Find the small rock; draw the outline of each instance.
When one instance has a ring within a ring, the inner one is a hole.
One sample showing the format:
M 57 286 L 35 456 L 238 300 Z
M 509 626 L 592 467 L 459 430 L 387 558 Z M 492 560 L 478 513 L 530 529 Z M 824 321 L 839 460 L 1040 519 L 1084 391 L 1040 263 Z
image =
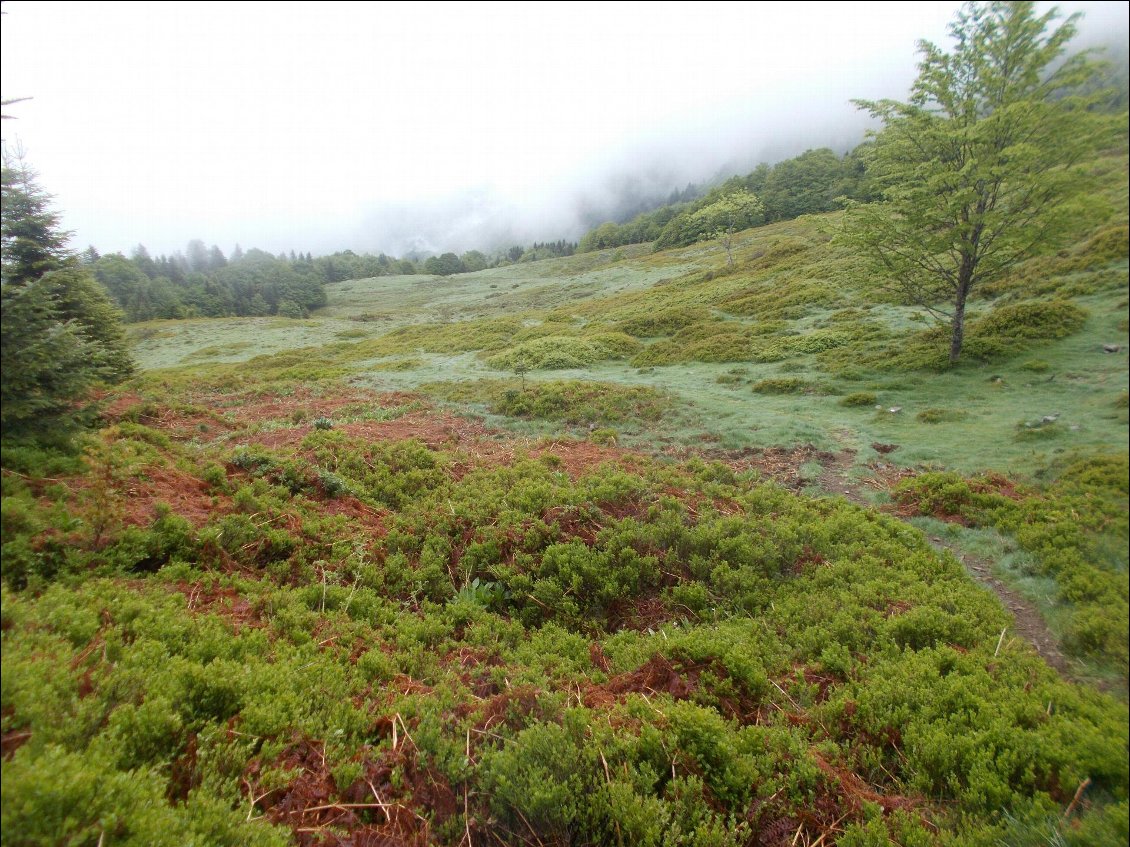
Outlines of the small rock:
M 1103 344 L 1102 348 L 1104 353 L 1117 353 L 1122 350 L 1122 346 L 1117 344 Z
M 1041 418 L 1041 423 L 1046 424 L 1054 423 L 1058 419 L 1059 415 L 1055 414 L 1053 415 L 1046 415 Z
M 892 414 L 896 414 L 902 411 L 902 407 L 895 406 L 888 409 L 888 412 Z
M 1079 431 L 1080 427 L 1079 425 L 1075 424 L 1074 425 L 1070 425 L 1069 430 L 1073 432 Z

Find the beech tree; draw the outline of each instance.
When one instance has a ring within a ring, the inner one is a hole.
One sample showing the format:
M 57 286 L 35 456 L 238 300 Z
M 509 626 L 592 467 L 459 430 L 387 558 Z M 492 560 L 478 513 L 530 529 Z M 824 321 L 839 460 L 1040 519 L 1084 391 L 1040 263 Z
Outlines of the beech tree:
M 949 363 L 957 363 L 962 348 L 967 300 L 973 289 L 1006 273 L 1026 257 L 1060 246 L 1072 233 L 1086 205 L 1089 181 L 1079 165 L 1098 150 L 1112 125 L 1109 119 L 1090 109 L 1097 96 L 1076 94 L 1094 75 L 1097 67 L 1083 54 L 1062 58 L 1075 32 L 1075 14 L 1053 29 L 1057 9 L 1037 16 L 1032 2 L 967 3 L 949 28 L 954 44 L 950 53 L 925 40 L 917 45 L 922 58 L 909 101 L 855 101 L 884 124 L 865 151 L 868 170 L 881 192 L 883 202 L 850 208 L 844 231 L 846 240 L 872 261 L 877 277 L 951 328 Z
M 726 252 L 729 266 L 733 266 L 732 247 L 734 234 L 760 221 L 764 212 L 764 207 L 759 198 L 747 191 L 741 190 L 727 195 L 696 213 L 691 220 L 697 224 L 700 220 L 707 229 L 708 237 L 718 240 Z

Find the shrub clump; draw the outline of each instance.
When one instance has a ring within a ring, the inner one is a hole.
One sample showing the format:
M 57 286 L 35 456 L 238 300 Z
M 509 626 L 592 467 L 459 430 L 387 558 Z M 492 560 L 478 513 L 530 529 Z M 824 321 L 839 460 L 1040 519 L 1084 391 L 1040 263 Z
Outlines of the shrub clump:
M 481 380 L 474 382 L 431 383 L 421 387 L 426 391 L 443 399 L 456 402 L 485 403 L 491 412 L 513 417 L 559 421 L 572 424 L 593 423 L 614 423 L 658 420 L 670 407 L 672 398 L 654 388 L 577 380 L 530 381 L 523 386 L 519 380 Z
M 864 391 L 848 394 L 839 401 L 839 405 L 851 408 L 860 407 L 873 408 L 877 403 L 877 396 L 874 392 Z
M 1068 300 L 1057 299 L 1045 301 L 1032 301 L 999 306 L 988 314 L 968 324 L 961 356 L 963 362 L 974 361 L 986 362 L 1003 360 L 1022 352 L 1035 342 L 1061 339 L 1081 329 L 1086 321 L 1088 313 Z M 885 370 L 928 370 L 942 372 L 952 367 L 949 361 L 950 330 L 948 326 L 937 325 L 927 329 L 909 334 L 897 340 L 877 336 L 859 338 L 852 342 L 849 356 L 838 350 L 824 355 L 823 362 L 833 371 L 844 361 Z
M 900 482 L 893 491 L 896 505 L 907 513 L 927 515 L 972 526 L 990 526 L 1013 535 L 1020 547 L 1034 556 L 1033 572 L 1057 581 L 1059 601 L 1065 609 L 1065 647 L 1075 655 L 1096 657 L 1112 663 L 1125 675 L 1130 657 L 1128 642 L 1128 597 L 1125 577 L 1127 528 L 1126 496 L 1130 486 L 1127 455 L 1099 455 L 1073 462 L 1045 491 L 1018 487 L 1003 476 L 984 475 L 967 479 L 953 472 L 923 474 Z M 1103 539 L 1106 535 L 1118 539 L 1121 551 L 1112 555 Z M 1041 433 L 1055 431 L 1051 425 L 1026 432 Z
M 690 325 L 709 321 L 709 314 L 706 309 L 691 307 L 662 309 L 646 314 L 622 320 L 615 325 L 616 330 L 638 338 L 649 338 L 672 335 Z
M 962 410 L 958 410 L 938 408 L 930 408 L 919 412 L 916 417 L 919 422 L 930 424 L 935 424 L 957 422 L 964 420 L 968 418 L 968 413 Z
M 577 338 L 568 336 L 551 336 L 520 343 L 487 359 L 487 363 L 490 367 L 501 370 L 512 370 L 520 364 L 531 370 L 557 370 L 585 368 L 598 362 L 623 357 L 624 343 L 619 339 L 606 338 L 602 340 Z M 639 345 L 629 336 L 623 335 L 623 339 L 630 339 L 634 344 Z
M 1012 304 L 998 307 L 970 327 L 970 334 L 975 338 L 993 337 L 1003 339 L 1048 340 L 1061 339 L 1078 331 L 1086 323 L 1087 311 L 1066 300 L 1052 300 Z
M 755 393 L 768 394 L 793 394 L 816 393 L 817 387 L 812 383 L 804 379 L 793 377 L 766 378 L 753 384 L 752 389 Z

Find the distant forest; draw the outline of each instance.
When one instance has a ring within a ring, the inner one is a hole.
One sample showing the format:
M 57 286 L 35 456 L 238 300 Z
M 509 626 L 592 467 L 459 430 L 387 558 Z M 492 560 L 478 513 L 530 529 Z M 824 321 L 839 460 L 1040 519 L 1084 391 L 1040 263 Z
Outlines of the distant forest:
M 796 218 L 801 215 L 827 212 L 840 207 L 842 198 L 866 202 L 872 198 L 859 147 L 841 157 L 829 148 L 808 151 L 772 166 L 764 163 L 745 176 L 734 176 L 704 192 L 697 192 L 692 185 L 682 192 L 678 200 L 640 214 L 626 222 L 606 222 L 585 234 L 579 241 L 578 252 L 586 252 L 631 244 L 654 242 L 657 250 L 689 245 L 710 236 L 702 227 L 711 220 L 711 216 L 699 214 L 728 196 L 744 191 L 756 195 L 764 208 L 755 218 L 744 222 L 742 228 Z
M 129 258 L 119 253 L 102 255 L 92 246 L 79 256 L 118 305 L 128 322 L 199 317 L 252 316 L 276 315 L 300 319 L 326 303 L 324 284 L 379 276 L 419 274 L 450 275 L 507 264 L 574 254 L 577 244 L 565 241 L 537 243 L 530 247 L 514 246 L 491 257 L 475 249 L 460 255 L 447 253 L 422 260 L 397 259 L 384 255 L 357 254 L 349 250 L 315 258 L 309 253 L 272 254 L 258 249 L 243 250 L 237 245 L 229 257 L 217 246 L 206 247 L 201 240 L 192 240 L 185 251 L 153 258 L 144 246 L 137 246 Z

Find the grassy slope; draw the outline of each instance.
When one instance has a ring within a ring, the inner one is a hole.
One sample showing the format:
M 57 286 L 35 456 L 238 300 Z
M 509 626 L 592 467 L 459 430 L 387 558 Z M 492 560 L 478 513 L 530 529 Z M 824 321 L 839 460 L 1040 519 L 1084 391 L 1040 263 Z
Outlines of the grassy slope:
M 255 360 L 254 380 L 344 378 L 355 384 L 386 390 L 423 390 L 521 435 L 580 434 L 600 426 L 602 437 L 647 451 L 679 454 L 689 447 L 722 454 L 800 445 L 839 454 L 841 475 L 873 499 L 893 467 L 1049 477 L 1077 456 L 1125 448 L 1127 361 L 1126 157 L 1116 156 L 1099 162 L 1112 215 L 1068 252 L 1032 261 L 973 300 L 965 363 L 953 370 L 929 365 L 944 360 L 944 335 L 923 341 L 926 324 L 918 310 L 893 303 L 865 281 L 852 257 L 833 244 L 837 215 L 807 218 L 748 231 L 737 241 L 735 268 L 726 267 L 720 246 L 708 244 L 654 254 L 639 246 L 443 278 L 400 277 L 353 281 L 330 286 L 330 305 L 317 318 L 299 322 L 253 319 L 140 327 L 140 357 L 148 368 L 167 364 L 171 352 L 182 366 L 178 371 L 233 385 L 247 369 L 200 366 L 202 362 Z M 609 414 L 607 401 L 588 418 L 576 411 L 545 414 L 506 402 L 502 393 L 548 383 L 543 392 L 556 393 L 561 379 L 658 392 L 668 398 L 663 415 Z M 1049 327 L 1042 337 L 1012 339 L 1009 332 L 1031 333 L 1026 318 L 993 332 L 979 331 L 978 319 L 1032 303 L 1063 301 L 1087 315 L 1079 327 Z M 1070 605 L 1029 574 L 1002 565 L 996 571 L 1037 605 L 1060 638 L 1070 638 Z M 598 351 L 605 332 L 622 330 L 638 337 L 617 336 L 618 350 Z M 514 361 L 524 358 L 532 363 L 521 384 L 514 382 Z M 821 470 L 810 463 L 798 476 L 815 483 Z M 1009 557 L 1005 539 L 990 559 L 997 563 Z M 984 540 L 970 534 L 967 552 L 977 553 Z M 1079 673 L 1110 673 L 1104 661 Z M 1124 345 L 1116 355 L 1102 352 L 1109 343 Z M 1114 556 L 1114 567 L 1126 570 L 1125 556 Z
M 924 328 L 910 319 L 916 310 L 871 301 L 872 292 L 861 292 L 848 260 L 827 244 L 822 231 L 834 226 L 834 216 L 779 224 L 748 232 L 738 244 L 738 273 L 704 281 L 702 272 L 721 269 L 722 250 L 703 246 L 607 263 L 616 251 L 436 279 L 397 277 L 339 283 L 329 287 L 330 306 L 311 320 L 241 319 L 139 326 L 138 360 L 147 368 L 245 361 L 263 354 L 337 341 L 343 348 L 324 357 L 327 364 L 342 368 L 359 384 L 407 391 L 435 381 L 509 377 L 510 370 L 491 368 L 474 349 L 464 351 L 466 322 L 508 317 L 545 330 L 547 317 L 568 319 L 557 327 L 583 336 L 657 309 L 704 307 L 735 330 L 756 327 L 768 319 L 782 324 L 766 340 L 777 341 L 812 332 L 843 308 L 862 306 L 857 319 L 832 326 L 854 331 L 863 319 L 897 337 L 884 342 L 897 351 L 900 337 Z M 928 464 L 969 472 L 992 469 L 1032 474 L 1063 452 L 1112 448 L 1125 441 L 1126 412 L 1116 405 L 1127 389 L 1126 259 L 1063 277 L 1100 290 L 1074 298 L 1090 314 L 1082 330 L 1056 342 L 1036 342 L 1028 351 L 943 372 L 843 365 L 839 353 L 788 353 L 778 362 L 741 361 L 755 349 L 748 343 L 727 362 L 682 361 L 667 366 L 637 367 L 628 359 L 599 361 L 582 368 L 531 372 L 528 379 L 580 378 L 651 387 L 677 393 L 683 412 L 662 425 L 624 429 L 627 441 L 645 447 L 664 437 L 684 442 L 704 433 L 726 449 L 811 443 L 823 450 L 854 449 L 860 465 L 877 457 L 868 447 L 875 442 L 900 444 L 892 459 L 906 465 Z M 429 344 L 379 342 L 390 329 L 442 321 Z M 750 388 L 762 380 L 786 377 L 807 380 L 811 393 L 797 395 L 756 394 Z M 1060 415 L 1055 437 L 1042 441 L 1017 436 L 1017 426 L 1053 414 Z M 898 414 L 839 405 L 844 395 L 870 391 L 884 408 L 902 407 Z M 726 311 L 734 296 L 757 297 L 761 309 L 740 317 Z M 916 416 L 927 409 L 944 409 L 964 417 L 941 425 L 921 422 Z M 781 305 L 783 291 L 818 299 L 815 304 Z M 773 251 L 783 245 L 804 248 L 773 262 Z M 1120 354 L 1103 354 L 1104 342 L 1125 345 Z M 983 299 L 974 305 L 974 318 L 993 304 Z M 850 363 L 856 351 L 848 347 L 841 358 Z
M 384 278 L 331 285 L 329 307 L 313 318 L 170 322 L 134 327 L 144 374 L 109 402 L 107 425 L 80 464 L 8 452 L 4 479 L 3 829 L 33 844 L 166 843 L 334 844 L 338 835 L 409 843 L 872 844 L 1125 843 L 1128 813 L 1125 702 L 1061 680 L 1020 641 L 999 635 L 1011 621 L 998 602 L 904 522 L 832 497 L 798 497 L 748 471 L 785 457 L 784 479 L 812 491 L 829 459 L 811 451 L 750 453 L 749 449 L 806 445 L 839 453 L 834 466 L 929 531 L 998 564 L 998 572 L 1044 598 L 1052 621 L 1125 698 L 1126 353 L 1103 354 L 1102 343 L 1127 344 L 1126 158 L 1105 161 L 1115 215 L 1067 255 L 1035 261 L 974 305 L 974 319 L 1029 301 L 1069 299 L 1088 315 L 1059 340 L 974 330 L 968 363 L 950 372 L 923 367 L 939 350 L 913 312 L 864 287 L 853 261 L 829 241 L 835 215 L 778 224 L 742 234 L 732 273 L 714 244 L 653 255 L 640 246 L 441 279 Z M 657 462 L 623 447 L 658 453 L 709 452 L 723 464 Z M 513 373 L 516 360 L 574 366 Z M 993 476 L 908 474 L 924 468 Z M 1090 465 L 1077 457 L 1122 453 Z M 1024 427 L 1052 413 L 1054 426 Z M 873 392 L 862 406 L 840 401 Z

